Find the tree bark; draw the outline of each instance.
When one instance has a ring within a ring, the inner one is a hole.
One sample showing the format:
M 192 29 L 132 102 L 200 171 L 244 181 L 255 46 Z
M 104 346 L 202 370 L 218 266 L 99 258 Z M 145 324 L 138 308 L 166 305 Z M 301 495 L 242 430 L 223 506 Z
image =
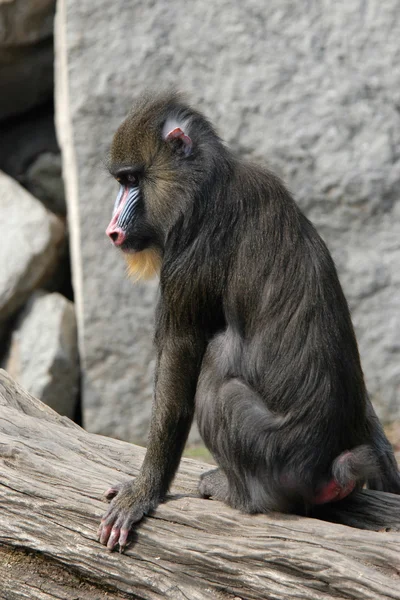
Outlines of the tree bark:
M 183 459 L 169 498 L 138 526 L 132 544 L 124 554 L 110 553 L 97 542 L 96 533 L 100 518 L 105 509 L 101 495 L 107 487 L 137 474 L 144 455 L 143 448 L 86 432 L 22 390 L 4 371 L 0 371 L 0 597 L 9 600 L 24 598 L 36 600 L 65 599 L 86 600 L 135 598 L 149 600 L 167 598 L 175 600 L 240 599 L 306 600 L 351 599 L 400 599 L 400 533 L 400 496 L 375 492 L 360 492 L 346 504 L 347 523 L 379 531 L 352 528 L 315 519 L 282 514 L 244 515 L 218 502 L 199 498 L 196 489 L 199 475 L 211 467 L 189 459 Z M 343 512 L 338 503 L 336 518 Z

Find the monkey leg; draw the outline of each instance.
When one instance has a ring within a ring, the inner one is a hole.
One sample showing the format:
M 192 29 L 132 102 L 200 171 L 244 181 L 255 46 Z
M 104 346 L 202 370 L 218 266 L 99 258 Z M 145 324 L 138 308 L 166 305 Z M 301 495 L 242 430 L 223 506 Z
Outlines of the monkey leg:
M 200 482 L 199 490 L 202 496 L 217 498 L 244 512 L 267 512 L 272 510 L 289 511 L 287 495 L 275 469 L 276 461 L 272 461 L 273 447 L 276 443 L 277 423 L 281 418 L 273 416 L 257 393 L 242 381 L 236 378 L 227 379 L 222 376 L 209 353 L 204 361 L 196 395 L 197 418 L 200 432 L 206 445 L 221 469 L 205 474 Z
M 368 397 L 367 402 L 367 425 L 369 432 L 371 443 L 378 462 L 379 469 L 377 474 L 367 479 L 367 486 L 371 489 L 398 494 L 400 494 L 400 476 L 398 466 L 390 443 L 385 434 L 382 426 L 376 414 L 371 402 Z

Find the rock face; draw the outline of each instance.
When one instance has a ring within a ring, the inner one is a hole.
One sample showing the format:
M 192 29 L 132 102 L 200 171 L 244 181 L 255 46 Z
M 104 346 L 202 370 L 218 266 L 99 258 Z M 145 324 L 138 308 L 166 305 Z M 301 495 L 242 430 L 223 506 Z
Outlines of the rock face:
M 33 395 L 49 405 L 60 414 L 73 418 L 75 414 L 78 390 L 79 370 L 76 323 L 74 305 L 59 293 L 47 294 L 40 291 L 33 294 L 19 318 L 11 339 L 10 351 L 5 367 L 10 374 Z
M 7 119 L 0 123 L 0 169 L 18 181 L 50 210 L 55 213 L 64 216 L 66 212 L 64 190 L 61 169 L 61 159 L 55 133 L 53 105 L 48 103 L 14 119 Z
M 52 273 L 57 262 L 60 248 L 64 238 L 65 228 L 61 220 L 44 208 L 40 202 L 9 177 L 0 172 L 0 239 L 1 259 L 2 263 L 0 273 L 0 327 L 18 309 L 23 305 L 33 290 L 43 283 Z
M 64 188 L 62 177 L 61 158 L 60 153 L 54 153 L 46 152 L 39 155 L 28 169 L 24 178 L 27 189 L 36 197 L 50 210 L 55 213 L 61 215 L 65 215 L 66 211 Z
M 54 0 L 31 0 L 27 3 L 26 0 L 2 0 L 0 3 L 0 43 L 5 46 L 22 46 L 39 42 L 52 36 L 53 28 L 53 17 L 55 5 Z
M 206 3 L 195 0 L 188 9 L 183 0 L 161 1 L 156 3 L 99 1 L 95 11 L 77 0 L 59 0 L 56 50 L 58 62 L 57 75 L 58 132 L 63 151 L 71 223 L 75 286 L 78 304 L 84 372 L 84 413 L 88 429 L 143 442 L 150 399 L 152 365 L 151 332 L 155 285 L 134 287 L 124 279 L 123 264 L 103 236 L 115 194 L 115 184 L 101 172 L 101 163 L 115 129 L 128 110 L 134 97 L 147 88 L 160 89 L 173 86 L 186 90 L 191 100 L 208 114 L 224 138 L 239 154 L 269 165 L 283 176 L 303 210 L 314 222 L 333 253 L 351 307 L 369 390 L 381 417 L 387 420 L 400 417 L 400 309 L 400 234 L 400 51 L 397 1 L 362 0 L 305 6 L 293 0 Z
M 51 96 L 53 83 L 53 46 L 52 37 L 55 0 L 2 0 L 0 4 L 0 119 L 20 113 L 42 102 Z
M 0 169 L 17 180 L 25 186 L 29 186 L 30 181 L 26 176 L 26 171 L 45 153 L 55 154 L 59 153 L 54 127 L 54 117 L 51 105 L 46 105 L 13 119 L 7 119 L 0 123 Z

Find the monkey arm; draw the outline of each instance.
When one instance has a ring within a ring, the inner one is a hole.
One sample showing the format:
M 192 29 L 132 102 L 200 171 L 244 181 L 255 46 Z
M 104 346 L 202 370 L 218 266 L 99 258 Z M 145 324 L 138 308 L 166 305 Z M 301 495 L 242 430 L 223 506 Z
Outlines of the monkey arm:
M 183 449 L 193 420 L 195 391 L 203 353 L 203 345 L 196 337 L 180 335 L 164 337 L 158 353 L 154 400 L 147 452 L 140 472 L 136 480 L 112 487 L 106 494 L 106 498 L 112 500 L 109 509 L 103 517 L 99 530 L 99 540 L 111 550 L 118 544 L 121 552 L 126 545 L 132 526 L 158 505 L 165 495 L 178 467 Z
M 196 339 L 191 336 L 184 337 L 172 337 L 164 342 L 158 356 L 156 375 L 155 390 L 147 453 L 145 457 L 139 477 L 143 486 L 151 490 L 151 494 L 158 502 L 166 493 L 178 466 L 194 415 L 194 400 L 196 388 L 203 352 Z

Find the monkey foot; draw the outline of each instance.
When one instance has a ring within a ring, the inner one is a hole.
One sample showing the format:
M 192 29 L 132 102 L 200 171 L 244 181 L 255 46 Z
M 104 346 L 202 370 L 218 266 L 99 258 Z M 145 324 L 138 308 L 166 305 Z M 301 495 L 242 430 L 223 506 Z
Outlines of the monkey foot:
M 198 487 L 200 495 L 204 498 L 208 498 L 212 497 L 215 499 L 227 502 L 228 492 L 228 481 L 224 472 L 220 469 L 214 469 L 201 475 L 199 485 Z
M 120 553 L 123 552 L 127 544 L 134 524 L 141 520 L 144 515 L 147 511 L 147 507 L 145 503 L 139 499 L 135 493 L 133 481 L 115 485 L 108 489 L 104 495 L 106 500 L 110 501 L 110 507 L 101 520 L 98 532 L 98 540 L 111 551 L 115 549 L 118 544 Z

